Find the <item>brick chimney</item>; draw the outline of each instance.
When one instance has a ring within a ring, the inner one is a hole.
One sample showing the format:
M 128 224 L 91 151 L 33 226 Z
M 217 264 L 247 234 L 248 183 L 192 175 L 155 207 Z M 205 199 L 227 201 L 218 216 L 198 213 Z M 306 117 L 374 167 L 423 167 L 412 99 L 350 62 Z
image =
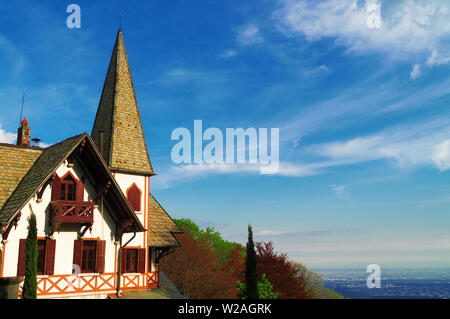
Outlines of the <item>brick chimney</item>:
M 31 129 L 28 125 L 28 122 L 25 116 L 24 120 L 21 121 L 21 125 L 18 129 L 17 138 L 17 145 L 22 146 L 30 146 L 30 135 Z

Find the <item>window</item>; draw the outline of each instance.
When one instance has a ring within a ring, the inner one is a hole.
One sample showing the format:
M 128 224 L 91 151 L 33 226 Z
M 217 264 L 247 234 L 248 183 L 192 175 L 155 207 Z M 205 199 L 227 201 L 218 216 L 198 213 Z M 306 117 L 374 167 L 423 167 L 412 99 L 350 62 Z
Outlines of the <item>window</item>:
M 95 240 L 89 239 L 91 240 L 75 240 L 74 247 L 74 254 L 73 263 L 74 265 L 73 272 L 79 271 L 82 273 L 103 273 L 105 264 L 105 241 L 98 240 L 94 239 Z
M 44 239 L 38 239 L 38 247 L 37 270 L 37 275 L 54 275 L 55 256 L 56 240 Z M 26 239 L 20 239 L 19 244 L 19 258 L 18 265 L 17 276 L 25 276 L 26 252 Z
M 138 259 L 138 250 L 136 249 L 127 249 L 126 252 L 126 263 L 125 272 L 128 273 L 137 273 Z
M 64 200 L 67 201 L 76 201 L 80 202 L 84 201 L 84 185 L 82 181 L 78 180 L 69 172 L 61 179 L 56 173 L 52 177 L 52 201 Z
M 140 211 L 141 209 L 141 190 L 136 186 L 138 185 L 134 184 L 127 190 L 127 198 L 134 210 L 135 211 Z
M 46 244 L 46 240 L 38 240 L 38 249 L 37 268 L 37 273 L 38 275 L 42 275 L 44 274 L 45 264 L 45 260 Z
M 81 273 L 93 273 L 95 270 L 96 255 L 96 251 L 97 241 L 86 241 L 84 243 L 83 241 L 82 259 Z
M 140 248 L 123 248 L 121 255 L 121 273 L 145 273 L 146 249 Z
M 61 181 L 61 195 L 60 199 L 63 200 L 71 201 L 75 200 L 75 187 L 76 183 L 73 177 L 70 174 Z

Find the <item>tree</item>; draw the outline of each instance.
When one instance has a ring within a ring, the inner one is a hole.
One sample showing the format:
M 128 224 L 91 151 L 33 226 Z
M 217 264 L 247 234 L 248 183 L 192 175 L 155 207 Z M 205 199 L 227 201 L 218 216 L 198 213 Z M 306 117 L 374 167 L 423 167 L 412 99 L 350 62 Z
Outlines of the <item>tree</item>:
M 238 247 L 243 247 L 241 244 L 234 242 L 227 241 L 222 238 L 221 234 L 212 227 L 208 227 L 204 230 L 199 228 L 200 227 L 191 220 L 186 218 L 180 219 L 175 219 L 176 224 L 182 229 L 189 229 L 191 234 L 195 240 L 205 240 L 209 241 L 213 249 L 213 253 L 219 256 L 217 267 L 220 268 L 222 264 L 226 261 L 229 255 Z
M 28 229 L 28 233 L 26 241 L 26 253 L 25 278 L 22 293 L 22 299 L 36 299 L 37 283 L 37 262 L 38 254 L 37 239 L 37 235 L 36 216 L 32 211 L 28 221 L 29 222 Z
M 247 299 L 259 299 L 258 292 L 258 283 L 257 268 L 257 264 L 255 248 L 253 240 L 253 234 L 251 225 L 248 225 L 248 240 L 246 248 L 246 269 L 245 273 L 246 277 Z
M 324 298 L 325 290 L 323 283 L 323 278 L 317 273 L 310 270 L 302 264 L 297 262 L 291 262 L 297 273 L 297 277 L 305 283 L 305 287 L 307 294 L 313 298 Z
M 184 234 L 176 235 L 177 239 L 182 246 L 173 250 L 173 252 L 163 258 L 160 264 L 162 270 L 180 290 L 186 296 L 193 299 L 225 299 L 236 298 L 236 289 L 235 285 L 236 279 L 229 273 L 217 269 L 216 267 L 219 257 L 213 253 L 209 240 L 204 239 L 198 240 L 193 237 L 189 228 L 184 228 Z
M 313 271 L 308 269 L 307 267 L 302 264 L 298 262 L 291 262 L 297 272 L 297 277 L 301 280 L 305 282 L 306 291 L 312 298 L 319 299 L 343 299 L 343 296 L 330 289 L 324 287 L 323 277 L 317 273 Z
M 304 276 L 298 276 L 297 270 L 291 262 L 287 258 L 287 254 L 283 253 L 277 253 L 274 249 L 273 244 L 270 240 L 269 242 L 260 242 L 256 243 L 256 249 L 257 253 L 256 258 L 258 266 L 258 275 L 261 280 L 263 274 L 266 274 L 269 280 L 273 285 L 275 291 L 280 292 L 280 298 L 290 298 L 294 299 L 305 298 L 312 298 L 314 297 L 307 288 Z
M 273 290 L 273 286 L 270 282 L 265 274 L 263 274 L 262 279 L 262 280 L 258 282 L 258 294 L 260 299 L 276 299 L 281 294 L 278 292 L 274 292 Z M 238 280 L 237 285 L 238 293 L 237 297 L 240 299 L 247 299 L 247 292 L 246 285 Z
M 237 280 L 241 281 L 245 281 L 245 267 L 246 257 L 244 248 L 240 245 L 237 245 L 234 250 L 229 253 L 225 261 L 221 264 L 220 269 L 222 271 L 230 274 Z

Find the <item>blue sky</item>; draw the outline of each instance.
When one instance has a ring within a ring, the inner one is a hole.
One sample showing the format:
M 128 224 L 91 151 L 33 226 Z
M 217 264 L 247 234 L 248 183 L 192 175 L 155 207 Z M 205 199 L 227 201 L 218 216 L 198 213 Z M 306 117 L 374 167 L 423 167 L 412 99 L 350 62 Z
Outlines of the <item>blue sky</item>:
M 256 240 L 273 240 L 277 248 L 313 268 L 369 265 L 417 267 L 450 265 L 450 95 L 449 5 L 444 1 L 313 1 L 291 0 L 227 1 L 75 1 L 81 8 L 81 29 L 66 28 L 67 3 L 59 1 L 0 1 L 0 142 L 12 142 L 17 128 L 22 92 L 26 89 L 25 114 L 35 135 L 49 145 L 79 133 L 91 131 L 121 12 L 125 43 L 152 163 L 158 175 L 152 178 L 151 190 L 173 217 L 189 217 L 203 226 L 213 226 L 231 240 L 245 242 L 247 223 L 253 224 Z M 171 131 L 178 127 L 193 129 L 194 119 L 202 119 L 204 128 L 280 128 L 280 171 L 274 175 L 262 175 L 248 166 L 223 168 L 174 164 L 171 160 Z M 381 5 L 379 28 L 369 28 L 367 22 L 370 4 Z

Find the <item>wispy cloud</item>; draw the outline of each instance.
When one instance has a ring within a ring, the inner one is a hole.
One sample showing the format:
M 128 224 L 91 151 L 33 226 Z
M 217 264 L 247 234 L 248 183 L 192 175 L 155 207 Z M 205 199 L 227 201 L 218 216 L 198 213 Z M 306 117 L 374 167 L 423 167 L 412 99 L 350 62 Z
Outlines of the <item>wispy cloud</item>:
M 435 146 L 434 150 L 431 154 L 432 160 L 441 171 L 448 170 L 450 167 L 450 139 L 448 139 L 443 142 Z
M 287 230 L 271 230 L 267 229 L 265 230 L 257 231 L 255 232 L 255 236 L 266 237 L 273 237 L 289 236 L 308 237 L 312 237 L 328 235 L 334 231 L 328 230 L 313 230 L 309 231 Z
M 219 56 L 225 59 L 227 59 L 237 56 L 237 52 L 235 50 L 229 49 L 225 51 L 220 54 Z
M 7 57 L 7 59 L 12 67 L 12 71 L 15 73 L 22 71 L 25 65 L 25 60 L 24 56 L 20 50 L 16 48 L 12 42 L 6 37 L 4 35 L 0 34 L 0 55 L 3 54 Z
M 307 69 L 303 71 L 303 75 L 308 78 L 311 77 L 327 74 L 331 71 L 330 70 L 326 65 L 322 64 L 318 66 L 310 69 Z
M 350 51 L 363 52 L 377 51 L 382 52 L 390 52 L 401 58 L 397 53 L 428 51 L 431 48 L 439 46 L 442 38 L 450 33 L 449 22 L 448 23 L 449 13 L 446 2 L 437 0 L 424 2 L 410 1 L 398 1 L 395 6 L 383 6 L 381 2 L 376 0 L 354 1 L 327 0 L 313 3 L 302 0 L 289 0 L 284 2 L 284 6 L 275 15 L 285 28 L 286 31 L 302 34 L 310 41 L 314 41 L 324 37 L 333 37 L 340 44 L 348 47 Z M 369 5 L 379 6 L 381 10 L 381 23 L 379 28 L 371 27 L 368 22 L 374 11 L 370 10 Z
M 330 187 L 330 188 L 339 198 L 344 199 L 348 199 L 348 194 L 346 190 L 346 186 L 344 185 L 338 185 L 332 184 L 328 186 Z
M 436 167 L 442 170 L 450 169 L 450 158 L 449 154 L 450 138 L 450 124 L 448 120 L 444 119 L 438 119 L 417 124 L 399 125 L 368 136 L 358 137 L 348 140 L 314 145 L 307 147 L 308 151 L 333 160 L 343 160 L 349 163 L 358 163 L 382 159 L 387 160 L 393 160 L 396 165 L 400 167 L 407 167 L 428 165 Z
M 325 37 L 334 38 L 337 44 L 346 47 L 347 51 L 359 54 L 375 53 L 389 54 L 390 59 L 401 60 L 415 59 L 417 64 L 423 55 L 429 56 L 429 66 L 450 61 L 446 57 L 438 58 L 438 52 L 449 48 L 443 40 L 450 34 L 448 5 L 445 1 L 435 0 L 425 2 L 413 1 L 403 1 L 387 4 L 378 0 L 352 1 L 329 0 L 313 2 L 302 0 L 287 0 L 283 2 L 283 7 L 274 14 L 276 19 L 284 32 L 290 35 L 302 35 L 309 41 L 316 41 Z M 375 13 L 380 22 L 376 27 L 371 27 L 370 21 Z M 376 10 L 371 9 L 380 7 L 379 16 Z M 416 72 L 416 76 L 420 75 Z
M 168 188 L 183 182 L 188 181 L 192 182 L 197 179 L 209 177 L 209 176 L 230 174 L 251 175 L 261 175 L 261 164 L 207 164 L 201 163 L 199 164 L 187 164 L 169 167 L 161 170 L 153 185 L 157 189 L 161 189 Z M 301 163 L 281 162 L 277 173 L 265 176 L 273 176 L 296 177 L 303 177 L 321 174 L 321 169 L 337 165 L 337 162 L 329 162 L 323 162 L 303 164 Z
M 239 28 L 236 29 L 238 43 L 245 46 L 248 45 L 261 44 L 264 40 L 261 34 L 260 33 L 259 27 L 253 24 L 252 24 Z
M 414 64 L 410 73 L 410 79 L 413 80 L 417 79 L 421 74 L 422 73 L 421 69 L 421 65 L 419 64 Z

